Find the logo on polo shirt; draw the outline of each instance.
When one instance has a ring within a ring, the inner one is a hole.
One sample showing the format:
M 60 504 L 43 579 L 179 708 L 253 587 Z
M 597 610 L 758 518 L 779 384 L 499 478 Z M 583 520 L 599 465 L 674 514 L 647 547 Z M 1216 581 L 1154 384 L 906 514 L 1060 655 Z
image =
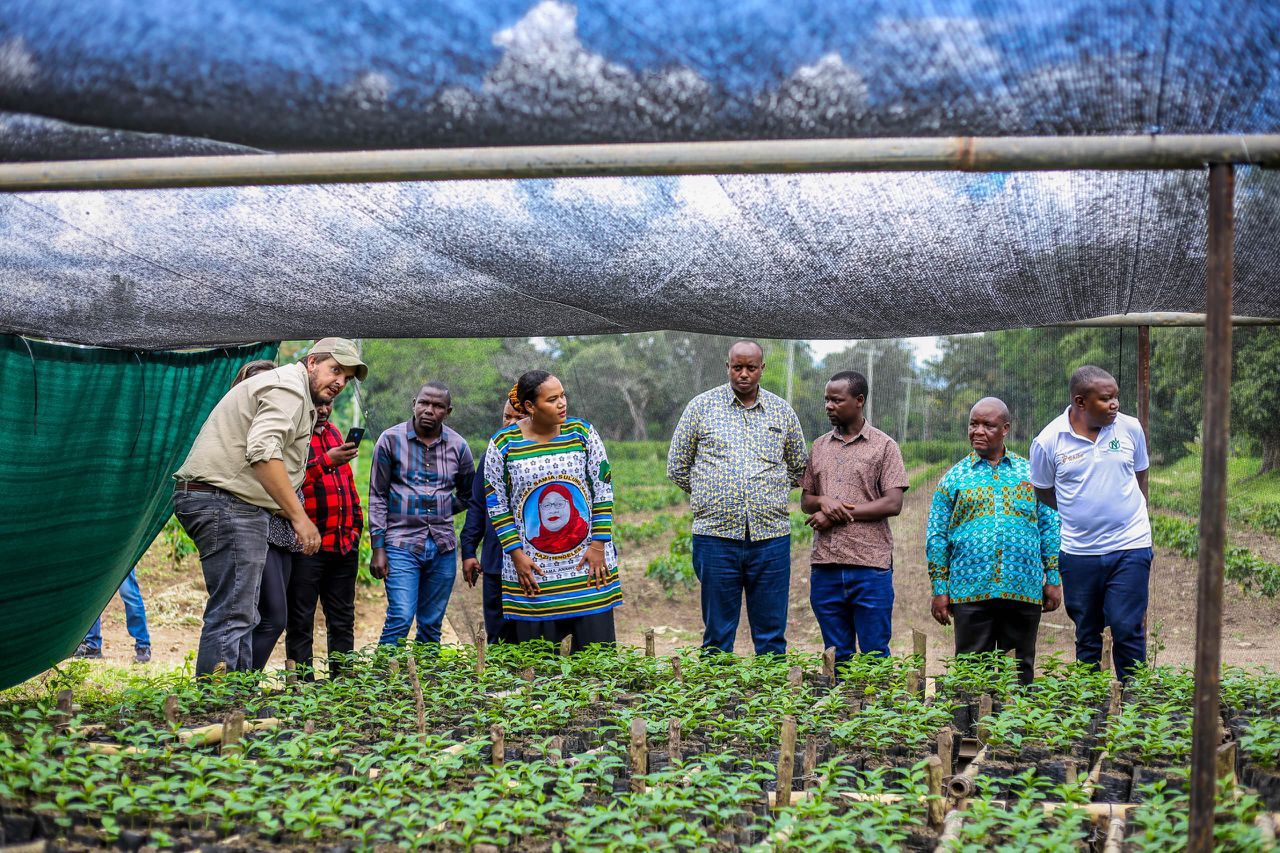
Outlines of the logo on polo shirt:
M 1121 449 L 1121 443 L 1118 438 L 1113 438 L 1110 442 L 1108 446 L 1108 452 L 1119 452 Z

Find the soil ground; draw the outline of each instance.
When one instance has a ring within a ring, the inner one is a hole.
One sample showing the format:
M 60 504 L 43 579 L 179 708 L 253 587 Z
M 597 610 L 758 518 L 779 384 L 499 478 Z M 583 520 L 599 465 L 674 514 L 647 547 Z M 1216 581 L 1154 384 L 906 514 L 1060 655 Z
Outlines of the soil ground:
M 669 537 L 625 550 L 621 573 L 627 603 L 616 611 L 618 641 L 641 647 L 646 629 L 655 628 L 659 654 L 700 643 L 702 625 L 696 588 L 669 596 L 643 573 L 650 560 L 666 550 Z M 952 630 L 938 625 L 929 616 L 930 592 L 924 557 L 925 527 L 933 482 L 908 493 L 901 516 L 894 520 L 895 562 L 894 654 L 911 653 L 912 629 L 923 631 L 928 638 L 930 672 L 938 672 L 938 660 L 952 652 Z M 175 566 L 155 546 L 141 562 L 139 576 L 146 601 L 153 644 L 153 666 L 170 667 L 181 663 L 196 647 L 205 595 L 198 559 L 188 557 Z M 1159 662 L 1192 665 L 1194 654 L 1196 564 L 1167 549 L 1157 549 L 1151 582 L 1150 645 Z M 1224 605 L 1223 661 L 1228 664 L 1261 665 L 1280 670 L 1280 601 L 1249 596 L 1228 582 Z M 788 639 L 792 647 L 820 652 L 821 636 L 808 603 L 809 547 L 793 548 Z M 482 624 L 479 588 L 470 589 L 458 578 L 446 617 L 443 636 L 446 643 L 471 642 L 475 628 Z M 386 605 L 381 585 L 358 587 L 356 646 L 377 642 Z M 104 652 L 107 663 L 126 666 L 132 659 L 133 644 L 126 632 L 122 605 L 115 597 L 104 614 Z M 1075 629 L 1062 610 L 1043 617 L 1037 656 L 1058 652 L 1070 659 Z M 1233 532 L 1233 540 L 1272 560 L 1280 553 L 1280 542 L 1259 532 Z M 744 612 L 737 639 L 737 651 L 749 654 L 751 645 Z M 325 649 L 323 619 L 319 616 L 316 631 L 318 654 Z M 643 513 L 622 519 L 639 522 L 653 513 Z M 272 662 L 283 665 L 283 642 Z

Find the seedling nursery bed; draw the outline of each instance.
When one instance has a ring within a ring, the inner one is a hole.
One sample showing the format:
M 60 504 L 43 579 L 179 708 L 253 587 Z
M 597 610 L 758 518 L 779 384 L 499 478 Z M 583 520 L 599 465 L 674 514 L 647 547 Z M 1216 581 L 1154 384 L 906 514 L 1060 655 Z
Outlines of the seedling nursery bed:
M 999 655 L 957 656 L 938 674 L 925 673 L 922 654 L 896 658 L 859 657 L 837 669 L 831 654 L 744 658 L 686 650 L 666 659 L 628 647 L 593 648 L 572 657 L 547 644 L 485 646 L 482 640 L 462 647 L 377 648 L 350 656 L 345 677 L 307 682 L 305 672 L 233 673 L 198 681 L 180 673 L 134 679 L 116 690 L 71 689 L 56 675 L 38 699 L 27 687 L 0 705 L 0 843 L 25 850 L 160 849 L 219 851 L 260 850 L 706 850 L 1169 850 L 1185 844 L 1192 682 L 1187 671 L 1166 667 L 1143 669 L 1125 690 L 1106 673 L 1051 659 L 1034 685 L 1019 686 L 1013 660 Z M 1224 675 L 1218 845 L 1221 850 L 1264 850 L 1273 845 L 1280 800 L 1280 676 L 1230 669 Z

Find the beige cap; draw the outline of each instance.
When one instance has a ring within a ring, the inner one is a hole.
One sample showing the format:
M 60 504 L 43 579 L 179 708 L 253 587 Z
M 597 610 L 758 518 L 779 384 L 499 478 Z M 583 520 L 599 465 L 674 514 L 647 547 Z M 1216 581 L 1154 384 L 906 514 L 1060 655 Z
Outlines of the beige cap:
M 309 353 L 329 353 L 340 365 L 356 368 L 356 378 L 361 381 L 365 380 L 368 374 L 368 366 L 362 361 L 355 343 L 348 339 L 336 337 L 328 337 L 317 341 L 309 350 Z

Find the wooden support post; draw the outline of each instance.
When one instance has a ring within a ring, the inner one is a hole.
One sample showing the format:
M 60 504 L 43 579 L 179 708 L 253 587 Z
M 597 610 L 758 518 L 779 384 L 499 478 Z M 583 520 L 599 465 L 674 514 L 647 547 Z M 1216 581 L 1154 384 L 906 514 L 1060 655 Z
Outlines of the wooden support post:
M 505 759 L 505 731 L 503 726 L 496 724 L 490 727 L 491 755 L 491 765 L 495 768 L 500 768 L 504 765 Z
M 823 661 L 823 675 L 829 678 L 834 682 L 836 671 L 836 649 L 833 647 L 829 647 L 824 650 L 822 661 Z
M 806 737 L 802 768 L 803 775 L 807 778 L 813 777 L 816 771 L 818 756 L 818 739 L 813 735 Z
M 795 749 L 797 733 L 795 716 L 787 715 L 783 716 L 778 764 L 775 804 L 777 808 L 783 808 L 790 805 L 792 789 Z
M 477 657 L 475 667 L 475 671 L 477 675 L 483 675 L 485 669 L 486 661 L 487 636 L 483 628 L 476 632 L 475 642 Z
M 313 735 L 317 729 L 317 725 L 315 721 L 309 719 L 304 722 L 303 729 L 303 735 Z
M 422 688 L 417 671 L 416 659 L 411 651 L 406 658 L 406 669 L 410 682 L 414 698 L 416 719 L 416 730 L 420 735 L 424 735 L 426 731 L 425 712 L 425 707 Z
M 173 729 L 179 728 L 181 724 L 181 717 L 178 696 L 171 694 L 164 699 L 162 712 L 168 726 Z
M 1233 218 L 1234 173 L 1232 165 L 1215 163 L 1209 167 L 1209 192 L 1203 398 L 1202 461 L 1198 559 L 1199 564 L 1196 621 L 1194 715 L 1193 722 L 1188 849 L 1192 853 L 1209 853 L 1213 848 L 1220 689 L 1223 580 L 1227 515 L 1227 459 L 1229 444 L 1232 349 L 1231 307 L 1233 280 L 1234 223 Z
M 643 792 L 645 788 L 643 777 L 648 771 L 648 752 L 646 722 L 641 718 L 637 717 L 632 719 L 629 729 L 629 758 L 631 775 L 630 780 L 630 789 L 634 792 Z
M 564 637 L 561 642 L 559 647 L 560 655 L 566 657 L 570 656 L 573 643 L 573 635 L 571 634 Z
M 949 726 L 938 733 L 937 740 L 937 754 L 940 760 L 944 775 L 951 775 L 954 770 L 954 732 Z
M 285 686 L 292 687 L 296 686 L 298 682 L 298 678 L 296 670 L 297 665 L 295 661 L 291 659 L 286 659 L 285 664 Z
M 682 666 L 680 658 L 677 654 L 670 657 L 674 680 L 678 683 L 683 683 L 684 679 L 683 680 Z
M 387 670 L 389 679 L 394 680 L 398 675 L 400 668 L 400 663 L 399 659 L 394 657 L 389 660 Z
M 562 736 L 554 736 L 548 743 L 545 758 L 548 763 L 553 766 L 559 765 L 563 757 L 564 745 L 564 740 Z
M 798 691 L 803 685 L 803 669 L 799 666 L 791 666 L 788 671 L 787 680 L 788 686 Z
M 221 753 L 225 755 L 242 753 L 243 748 L 240 742 L 243 738 L 245 726 L 245 717 L 242 711 L 236 710 L 231 713 L 224 719 L 221 736 Z
M 1114 672 L 1113 653 L 1113 642 L 1110 627 L 1106 627 L 1103 632 L 1102 641 L 1103 645 L 1102 647 L 1100 667 L 1103 672 Z
M 919 672 L 915 669 L 907 673 L 907 680 L 906 687 L 907 693 L 914 696 L 921 692 L 921 681 Z
M 1229 778 L 1233 785 L 1236 784 L 1237 746 L 1236 742 L 1232 741 L 1223 744 L 1218 747 L 1216 753 L 1216 777 L 1220 779 Z
M 946 811 L 946 801 L 942 787 L 943 769 L 943 763 L 937 755 L 930 755 L 926 761 L 927 784 L 929 796 L 928 805 L 928 816 L 929 826 L 936 831 L 940 831 L 943 827 Z
M 56 701 L 56 707 L 57 711 L 54 718 L 54 728 L 56 733 L 62 734 L 68 732 L 73 714 L 74 697 L 72 689 L 63 689 L 57 692 Z
M 1118 716 L 1121 712 L 1123 696 L 1123 684 L 1117 680 L 1112 680 L 1110 684 L 1110 693 L 1107 714 L 1112 717 Z
M 655 632 L 653 628 L 650 628 L 645 631 L 645 655 L 648 657 L 656 657 L 656 645 Z
M 913 654 L 921 659 L 918 671 L 920 687 L 922 691 L 926 682 L 927 674 L 927 635 L 918 630 L 912 629 L 913 647 Z
M 977 738 L 981 743 L 985 744 L 989 734 L 986 725 L 983 720 L 993 714 L 993 702 L 990 694 L 984 693 L 979 697 L 979 706 L 978 721 L 976 731 Z
M 668 756 L 671 763 L 679 763 L 683 760 L 682 729 L 681 721 L 674 717 L 670 719 L 668 726 Z

